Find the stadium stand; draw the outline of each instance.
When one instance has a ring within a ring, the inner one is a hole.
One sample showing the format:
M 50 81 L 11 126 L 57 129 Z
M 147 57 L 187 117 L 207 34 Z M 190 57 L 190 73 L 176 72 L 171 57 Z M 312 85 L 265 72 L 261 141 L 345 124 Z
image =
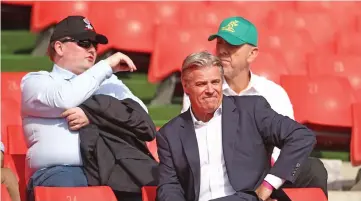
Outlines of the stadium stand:
M 190 52 L 206 49 L 213 52 L 215 43 L 206 41 L 209 34 L 215 32 L 219 23 L 222 19 L 231 15 L 240 15 L 249 19 L 259 28 L 259 57 L 251 68 L 253 72 L 266 77 L 282 85 L 288 93 L 294 107 L 296 120 L 306 124 L 313 124 L 329 129 L 320 131 L 330 132 L 337 131 L 341 128 L 347 128 L 340 139 L 327 136 L 332 146 L 340 145 L 350 153 L 349 161 L 355 166 L 361 165 L 361 58 L 361 23 L 360 2 L 334 2 L 330 1 L 310 2 L 299 1 L 291 2 L 219 2 L 209 1 L 187 2 L 106 2 L 80 1 L 69 2 L 25 1 L 7 1 L 0 2 L 4 4 L 32 6 L 30 29 L 20 36 L 33 41 L 31 34 L 41 34 L 67 15 L 82 15 L 87 16 L 99 32 L 106 34 L 110 40 L 108 45 L 99 47 L 98 51 L 100 55 L 112 49 L 138 53 L 147 53 L 151 54 L 147 74 L 132 76 L 124 81 L 137 96 L 148 102 L 155 90 L 156 86 L 172 74 L 179 72 L 183 60 Z M 19 180 L 22 199 L 25 201 L 25 192 L 28 175 L 25 162 L 27 147 L 22 134 L 20 112 L 20 80 L 28 70 L 27 66 L 32 62 L 39 65 L 36 69 L 50 69 L 46 64 L 47 57 L 32 57 L 28 55 L 16 55 L 12 47 L 14 43 L 29 44 L 26 39 L 18 40 L 15 35 L 9 40 L 2 40 L 1 105 L 1 139 L 6 147 L 5 166 L 15 171 Z M 91 187 L 87 188 L 36 188 L 37 201 L 52 200 L 68 200 L 76 195 L 76 200 L 95 200 L 116 200 L 108 187 Z M 150 113 L 157 126 L 161 126 L 180 112 L 180 104 L 168 106 L 149 107 Z M 294 200 L 327 200 L 319 189 L 286 189 L 286 193 Z M 143 201 L 154 201 L 156 193 L 154 187 L 144 187 L 143 192 Z M 158 160 L 155 140 L 147 144 L 154 157 Z M 6 193 L 2 193 L 2 200 L 10 200 Z

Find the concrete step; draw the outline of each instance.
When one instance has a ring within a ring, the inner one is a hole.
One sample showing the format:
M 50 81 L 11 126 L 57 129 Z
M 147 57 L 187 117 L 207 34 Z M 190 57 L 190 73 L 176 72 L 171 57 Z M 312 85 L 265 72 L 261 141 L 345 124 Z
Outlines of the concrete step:
M 361 191 L 329 191 L 328 194 L 328 201 L 361 201 Z

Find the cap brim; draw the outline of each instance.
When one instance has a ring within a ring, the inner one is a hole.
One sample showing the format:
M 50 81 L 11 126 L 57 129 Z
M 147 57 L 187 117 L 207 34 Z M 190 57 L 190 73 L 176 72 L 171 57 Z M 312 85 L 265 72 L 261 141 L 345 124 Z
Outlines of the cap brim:
M 108 42 L 108 40 L 106 36 L 101 34 L 97 34 L 95 38 L 97 40 L 95 41 L 101 44 L 107 44 Z
M 83 33 L 71 36 L 69 36 L 75 38 L 73 39 L 82 40 L 89 40 L 94 41 L 100 44 L 107 44 L 108 42 L 108 41 L 107 37 L 101 34 L 98 34 L 92 31 L 87 31 L 89 32 L 83 32 Z
M 246 42 L 228 33 L 224 32 L 219 32 L 216 34 L 212 34 L 214 35 L 209 36 L 208 41 L 211 41 L 217 38 L 218 37 L 220 37 L 230 44 L 233 45 L 241 45 L 246 43 Z

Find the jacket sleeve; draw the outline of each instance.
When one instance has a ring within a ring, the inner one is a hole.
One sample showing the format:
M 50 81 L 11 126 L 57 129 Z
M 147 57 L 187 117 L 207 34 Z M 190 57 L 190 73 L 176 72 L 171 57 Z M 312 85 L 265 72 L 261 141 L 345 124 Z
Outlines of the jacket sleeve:
M 256 102 L 253 114 L 256 122 L 257 127 L 265 142 L 267 144 L 279 147 L 281 149 L 281 153 L 278 159 L 270 171 L 271 174 L 294 183 L 299 169 L 309 156 L 316 142 L 316 139 L 314 133 L 306 127 L 299 123 L 289 118 L 279 114 L 272 110 L 265 98 L 260 96 Z
M 87 100 L 79 107 L 84 111 L 88 118 L 91 123 L 96 125 L 101 128 L 106 127 L 106 129 L 113 129 L 116 131 L 120 129 L 128 130 L 140 140 L 145 141 L 150 141 L 155 138 L 156 128 L 153 122 L 150 117 L 138 103 L 131 99 L 119 100 L 113 97 L 106 95 L 94 95 Z M 129 101 L 132 101 L 132 104 L 129 104 Z
M 169 145 L 166 138 L 160 133 L 157 133 L 156 138 L 158 150 L 159 162 L 160 160 L 159 167 L 159 182 L 157 190 L 157 201 L 184 201 L 186 200 L 184 196 L 184 191 L 178 180 L 177 174 L 175 170 L 171 153 Z

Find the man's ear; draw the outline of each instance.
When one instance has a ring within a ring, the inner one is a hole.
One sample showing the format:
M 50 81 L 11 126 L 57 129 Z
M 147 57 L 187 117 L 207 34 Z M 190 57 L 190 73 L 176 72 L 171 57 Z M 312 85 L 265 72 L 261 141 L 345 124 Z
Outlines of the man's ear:
M 54 44 L 54 49 L 56 53 L 60 56 L 63 56 L 64 52 L 64 47 L 63 43 L 62 43 L 58 41 L 57 40 Z
M 247 59 L 248 63 L 252 63 L 256 58 L 258 55 L 258 47 L 251 47 L 251 50 Z

